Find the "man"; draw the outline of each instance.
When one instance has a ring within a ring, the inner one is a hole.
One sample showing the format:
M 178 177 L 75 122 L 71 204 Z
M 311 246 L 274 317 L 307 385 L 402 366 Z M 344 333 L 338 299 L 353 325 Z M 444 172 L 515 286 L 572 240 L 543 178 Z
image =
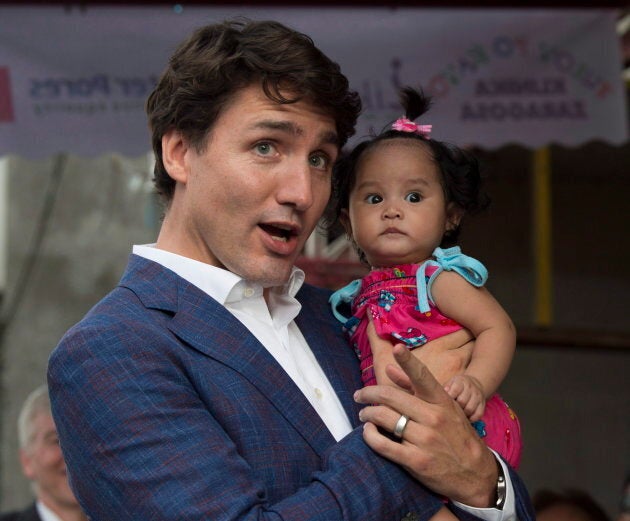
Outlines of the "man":
M 28 396 L 21 410 L 18 420 L 18 436 L 20 447 L 19 452 L 23 473 L 31 481 L 36 500 L 34 504 L 25 510 L 0 515 L 0 521 L 86 521 L 86 518 L 68 484 L 66 467 L 58 441 L 57 433 L 51 413 L 47 386 L 39 387 Z
M 156 160 L 155 181 L 168 206 L 156 245 L 136 247 L 119 286 L 66 335 L 49 360 L 49 382 L 62 445 L 78 499 L 93 521 L 104 520 L 114 511 L 118 520 L 291 520 L 428 519 L 443 506 L 444 495 L 493 520 L 510 519 L 515 509 L 522 521 L 532 518 L 526 492 L 515 474 L 505 491 L 495 458 L 473 432 L 464 415 L 429 375 L 422 379 L 423 366 L 399 351 L 397 357 L 405 372 L 391 368 L 393 379 L 411 386 L 411 393 L 383 386 L 360 390 L 359 365 L 328 308 L 329 292 L 306 285 L 294 262 L 324 209 L 330 194 L 331 167 L 354 127 L 361 105 L 337 66 L 315 47 L 310 39 L 275 22 L 228 22 L 201 28 L 177 49 L 147 104 Z M 366 433 L 359 418 L 360 403 L 381 403 L 361 409 Z M 497 498 L 506 510 L 477 508 L 494 506 Z M 463 520 L 473 516 L 452 505 Z M 397 440 L 386 437 L 396 430 Z

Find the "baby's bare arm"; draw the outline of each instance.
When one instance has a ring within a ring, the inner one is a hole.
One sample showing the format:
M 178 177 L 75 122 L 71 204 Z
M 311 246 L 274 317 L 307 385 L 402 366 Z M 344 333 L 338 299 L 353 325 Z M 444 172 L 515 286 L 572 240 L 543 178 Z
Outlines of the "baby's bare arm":
M 475 288 L 455 273 L 444 272 L 433 283 L 433 297 L 441 312 L 471 331 L 475 338 L 475 345 L 471 360 L 464 374 L 475 378 L 482 386 L 486 398 L 496 391 L 509 369 L 515 349 L 515 329 L 507 313 L 485 288 Z

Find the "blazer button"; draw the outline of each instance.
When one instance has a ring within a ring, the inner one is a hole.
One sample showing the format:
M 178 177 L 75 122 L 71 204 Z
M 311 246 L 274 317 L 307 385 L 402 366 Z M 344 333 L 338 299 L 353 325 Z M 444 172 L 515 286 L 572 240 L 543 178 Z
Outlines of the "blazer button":
M 418 521 L 419 519 L 418 515 L 414 512 L 409 512 L 400 520 L 403 521 Z

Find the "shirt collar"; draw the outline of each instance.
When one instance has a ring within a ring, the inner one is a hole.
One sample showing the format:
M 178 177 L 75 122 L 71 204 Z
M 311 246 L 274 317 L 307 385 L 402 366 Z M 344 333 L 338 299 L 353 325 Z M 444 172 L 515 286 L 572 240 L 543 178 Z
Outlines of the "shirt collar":
M 223 305 L 240 300 L 249 292 L 262 293 L 263 289 L 260 284 L 252 283 L 229 271 L 221 268 L 157 248 L 155 244 L 133 245 L 133 253 L 142 257 L 158 263 L 174 272 L 209 295 Z M 274 294 L 294 297 L 304 283 L 305 275 L 302 270 L 294 266 L 288 280 L 285 284 L 270 288 Z
M 37 500 L 36 503 L 36 507 L 39 515 L 42 521 L 63 521 L 58 515 L 49 508 L 41 501 Z

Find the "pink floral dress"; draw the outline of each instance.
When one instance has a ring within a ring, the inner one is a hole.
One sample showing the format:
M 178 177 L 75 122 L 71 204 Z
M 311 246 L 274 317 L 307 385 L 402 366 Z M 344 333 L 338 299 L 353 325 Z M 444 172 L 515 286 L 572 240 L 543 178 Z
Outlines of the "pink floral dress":
M 360 362 L 363 384 L 376 385 L 372 353 L 367 335 L 368 313 L 371 317 L 378 335 L 393 343 L 402 343 L 410 349 L 415 349 L 430 341 L 461 329 L 461 325 L 440 312 L 434 303 L 431 294 L 431 286 L 439 274 L 445 270 L 457 272 L 472 284 L 480 288 L 487 279 L 487 269 L 478 261 L 462 254 L 458 246 L 447 249 L 436 248 L 432 259 L 422 264 L 409 264 L 373 270 L 362 279 L 354 281 L 333 294 L 330 300 L 336 317 L 342 322 Z M 497 393 L 487 401 L 483 419 L 473 424 L 488 446 L 500 453 L 515 469 L 519 466 L 522 444 L 519 420 L 514 413 Z M 339 311 L 344 305 L 349 306 L 352 316 L 348 319 Z

